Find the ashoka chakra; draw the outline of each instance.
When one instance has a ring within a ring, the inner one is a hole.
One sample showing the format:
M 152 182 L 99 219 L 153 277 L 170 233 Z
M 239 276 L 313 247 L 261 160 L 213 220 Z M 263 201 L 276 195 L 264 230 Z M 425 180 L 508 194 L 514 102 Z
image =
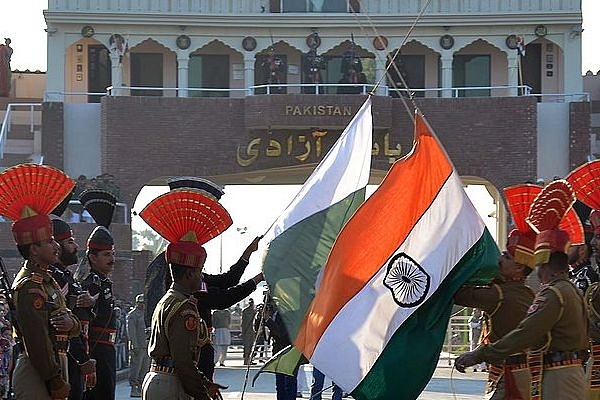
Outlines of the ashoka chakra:
M 383 282 L 385 286 L 391 290 L 394 300 L 402 307 L 414 307 L 420 304 L 425 299 L 430 287 L 430 277 L 425 270 L 405 253 L 399 253 L 392 258 L 388 265 L 388 270 Z

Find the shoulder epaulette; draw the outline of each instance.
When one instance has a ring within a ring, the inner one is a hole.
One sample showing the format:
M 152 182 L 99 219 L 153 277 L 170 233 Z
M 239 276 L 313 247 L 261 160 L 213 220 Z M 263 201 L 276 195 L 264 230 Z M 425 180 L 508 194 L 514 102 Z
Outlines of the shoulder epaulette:
M 37 273 L 33 273 L 28 275 L 23 276 L 17 281 L 13 283 L 13 287 L 14 289 L 18 289 L 24 285 L 26 283 L 31 281 L 32 282 L 41 285 L 43 281 L 43 276 Z

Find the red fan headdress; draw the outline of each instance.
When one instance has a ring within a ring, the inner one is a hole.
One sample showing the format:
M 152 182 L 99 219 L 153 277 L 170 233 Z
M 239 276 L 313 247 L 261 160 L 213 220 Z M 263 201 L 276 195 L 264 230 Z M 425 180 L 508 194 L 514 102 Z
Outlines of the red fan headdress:
M 50 212 L 55 209 L 74 188 L 75 182 L 63 172 L 50 166 L 34 164 L 22 164 L 7 169 L 0 174 L 0 214 L 14 221 L 12 228 L 12 232 L 17 245 L 25 245 L 52 238 L 52 226 L 49 216 Z
M 506 202 L 516 228 L 509 233 L 507 246 L 507 250 L 514 258 L 517 263 L 526 265 L 533 269 L 535 266 L 535 258 L 534 253 L 536 234 L 527 223 L 526 221 L 531 205 L 538 194 L 542 191 L 542 187 L 532 184 L 521 184 L 505 188 L 504 191 Z
M 592 209 L 589 219 L 592 224 L 595 234 L 600 234 L 600 160 L 594 160 L 582 165 L 571 172 L 566 178 L 573 188 L 575 192 L 577 199 Z
M 139 214 L 146 223 L 169 242 L 165 255 L 167 262 L 192 267 L 201 268 L 206 258 L 206 252 L 202 246 L 206 242 L 222 233 L 232 224 L 232 220 L 226 209 L 214 199 L 197 190 L 191 189 L 176 189 L 162 195 L 150 202 Z
M 559 228 L 563 219 L 576 200 L 575 194 L 570 184 L 565 180 L 556 180 L 544 187 L 532 204 L 527 220 L 532 229 L 538 234 L 535 247 L 536 265 L 547 263 L 552 252 L 567 252 L 568 246 L 570 245 L 568 232 Z

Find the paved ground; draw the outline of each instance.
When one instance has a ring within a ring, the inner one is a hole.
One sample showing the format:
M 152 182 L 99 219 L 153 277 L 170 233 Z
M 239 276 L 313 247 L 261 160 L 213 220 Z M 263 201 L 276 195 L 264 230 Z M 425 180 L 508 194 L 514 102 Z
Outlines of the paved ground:
M 439 363 L 434 375 L 423 393 L 419 396 L 417 400 L 478 400 L 482 398 L 487 374 L 479 372 L 475 373 L 460 374 L 448 366 L 448 362 L 444 360 Z M 258 370 L 258 366 L 252 366 L 248 372 L 247 385 L 243 398 L 242 391 L 247 370 L 241 364 L 241 360 L 226 360 L 226 367 L 216 367 L 215 378 L 219 383 L 230 386 L 223 393 L 224 400 L 258 400 L 275 399 L 275 383 L 273 374 L 262 374 L 257 380 L 254 387 L 251 386 L 253 378 Z M 117 400 L 124 400 L 129 399 L 130 388 L 126 379 L 125 372 L 120 373 L 124 379 L 119 382 L 117 388 Z M 310 365 L 305 376 L 299 375 L 299 386 L 306 400 L 309 396 Z M 324 391 L 324 398 L 331 398 L 331 390 Z M 329 385 L 326 380 L 325 386 Z

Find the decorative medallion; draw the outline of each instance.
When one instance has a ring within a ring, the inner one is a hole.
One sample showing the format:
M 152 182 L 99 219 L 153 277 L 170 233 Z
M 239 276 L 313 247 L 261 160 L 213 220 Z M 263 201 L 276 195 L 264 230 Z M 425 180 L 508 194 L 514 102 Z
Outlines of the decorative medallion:
M 256 49 L 257 43 L 255 38 L 251 36 L 246 36 L 242 41 L 242 45 L 245 51 L 252 51 Z
M 447 34 L 446 34 L 440 37 L 440 45 L 443 49 L 447 50 L 451 49 L 454 45 L 454 39 L 451 35 Z
M 417 306 L 425 300 L 429 291 L 431 278 L 425 270 L 415 261 L 410 257 L 404 253 L 400 253 L 392 257 L 388 265 L 388 270 L 383 281 L 384 286 L 389 288 L 396 303 L 402 307 L 408 308 Z
M 311 49 L 317 49 L 321 44 L 321 39 L 316 31 L 306 37 L 306 42 L 307 46 Z
M 373 44 L 374 48 L 380 51 L 386 49 L 388 45 L 388 39 L 384 36 L 376 36 L 373 40 Z
M 517 49 L 518 45 L 519 39 L 516 35 L 513 34 L 508 36 L 507 37 L 505 42 L 507 47 L 512 50 Z
M 179 35 L 176 40 L 176 44 L 178 48 L 184 50 L 189 48 L 191 44 L 191 40 L 189 36 L 185 35 Z
M 543 37 L 547 35 L 548 31 L 546 26 L 544 25 L 537 25 L 535 28 L 534 32 L 536 36 L 541 37 Z
M 88 25 L 89 26 L 84 26 L 81 30 L 81 35 L 84 37 L 92 37 L 95 33 L 95 31 L 93 27 Z

